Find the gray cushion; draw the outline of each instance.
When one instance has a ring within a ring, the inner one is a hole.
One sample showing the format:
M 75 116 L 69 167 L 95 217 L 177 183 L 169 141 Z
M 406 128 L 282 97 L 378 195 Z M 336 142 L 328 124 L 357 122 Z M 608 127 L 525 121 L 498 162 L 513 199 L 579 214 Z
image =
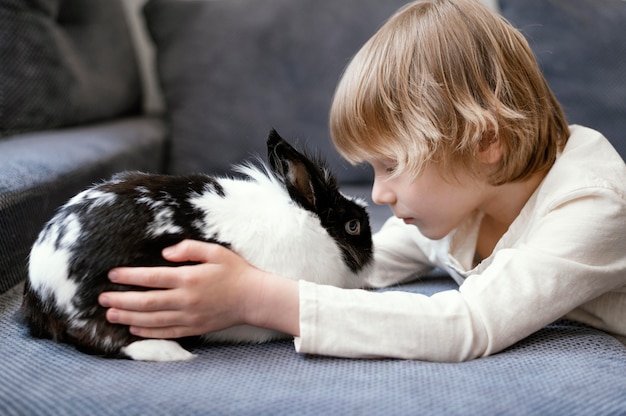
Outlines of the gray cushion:
M 620 0 L 524 0 L 500 0 L 501 13 L 525 34 L 553 91 L 562 104 L 570 123 L 582 124 L 599 130 L 611 141 L 625 159 L 626 155 L 626 1 Z
M 370 172 L 364 168 L 351 169 L 347 162 L 342 162 L 332 146 L 328 130 L 328 113 L 335 86 L 349 59 L 389 16 L 407 1 L 353 0 L 186 0 L 150 0 L 144 10 L 148 26 L 157 47 L 158 70 L 171 123 L 173 139 L 170 170 L 177 173 L 193 171 L 226 172 L 231 165 L 249 157 L 251 153 L 265 154 L 264 143 L 268 130 L 273 127 L 287 139 L 297 139 L 327 156 L 343 182 L 371 181 Z
M 141 88 L 132 45 L 123 10 L 119 0 L 0 0 L 0 87 L 0 137 L 21 132 L 52 128 L 105 119 L 125 114 L 137 113 L 140 108 Z

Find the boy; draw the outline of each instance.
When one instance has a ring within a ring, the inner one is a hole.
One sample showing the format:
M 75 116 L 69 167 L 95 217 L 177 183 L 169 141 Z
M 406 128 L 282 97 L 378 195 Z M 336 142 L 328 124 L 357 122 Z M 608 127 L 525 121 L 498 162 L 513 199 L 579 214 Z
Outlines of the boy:
M 595 131 L 579 126 L 569 127 L 523 36 L 496 14 L 473 0 L 429 0 L 409 4 L 396 13 L 362 48 L 345 71 L 335 93 L 329 122 L 335 146 L 351 163 L 369 162 L 374 168 L 373 201 L 389 205 L 395 214 L 374 238 L 376 263 L 365 284 L 369 287 L 392 286 L 441 266 L 460 285 L 459 290 L 441 292 L 430 297 L 413 293 L 348 290 L 285 279 L 256 269 L 223 247 L 188 240 L 163 251 L 169 261 L 195 261 L 201 264 L 176 268 L 120 268 L 109 273 L 113 282 L 163 288 L 147 292 L 104 293 L 99 297 L 110 321 L 130 325 L 131 332 L 144 337 L 170 338 L 203 333 L 245 323 L 294 334 L 297 351 L 345 357 L 391 357 L 440 361 L 464 361 L 498 352 L 563 316 L 594 326 L 626 341 L 626 180 L 626 165 L 604 137 Z

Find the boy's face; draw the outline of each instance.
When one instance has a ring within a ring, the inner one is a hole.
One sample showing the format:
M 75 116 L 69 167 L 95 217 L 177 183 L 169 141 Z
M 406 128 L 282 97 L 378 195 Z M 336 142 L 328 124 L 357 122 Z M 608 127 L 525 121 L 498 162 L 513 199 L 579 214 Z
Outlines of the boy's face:
M 457 180 L 445 180 L 434 165 L 427 165 L 421 174 L 415 180 L 410 174 L 401 174 L 397 177 L 390 178 L 394 166 L 394 162 L 376 160 L 370 162 L 374 170 L 375 177 L 372 192 L 372 198 L 375 203 L 388 205 L 396 216 L 402 219 L 407 223 L 417 226 L 423 235 L 431 239 L 441 239 L 447 235 L 484 202 L 488 186 L 486 182 L 460 175 Z

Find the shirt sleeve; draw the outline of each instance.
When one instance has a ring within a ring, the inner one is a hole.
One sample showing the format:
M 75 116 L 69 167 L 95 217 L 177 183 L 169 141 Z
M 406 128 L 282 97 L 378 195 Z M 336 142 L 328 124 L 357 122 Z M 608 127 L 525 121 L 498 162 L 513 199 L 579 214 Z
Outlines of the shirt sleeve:
M 459 290 L 441 292 L 429 297 L 415 293 L 392 292 L 379 293 L 362 290 L 346 290 L 300 282 L 300 337 L 294 341 L 298 352 L 348 357 L 390 357 L 455 362 L 493 354 L 515 343 L 564 315 L 578 306 L 604 293 L 626 284 L 626 259 L 623 253 L 626 241 L 623 231 L 626 227 L 626 213 L 624 199 L 609 190 L 597 189 L 571 194 L 554 203 L 524 230 L 520 238 L 508 246 L 500 248 L 493 256 L 492 263 L 480 273 L 468 277 Z M 612 312 L 626 314 L 625 305 L 621 305 L 622 310 Z
M 416 227 L 408 226 L 396 217 L 391 217 L 385 223 L 380 231 L 373 236 L 374 252 L 374 268 L 365 276 L 364 286 L 368 288 L 376 288 L 387 287 L 414 279 L 418 276 L 425 274 L 433 269 L 432 250 L 428 240 L 420 234 Z

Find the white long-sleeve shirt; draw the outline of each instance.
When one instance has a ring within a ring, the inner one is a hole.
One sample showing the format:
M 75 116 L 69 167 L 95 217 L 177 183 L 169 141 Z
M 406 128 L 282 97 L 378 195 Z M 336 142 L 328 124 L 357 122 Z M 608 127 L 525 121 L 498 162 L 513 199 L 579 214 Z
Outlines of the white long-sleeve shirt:
M 473 262 L 481 215 L 476 213 L 444 239 L 435 241 L 422 236 L 417 228 L 392 217 L 374 237 L 375 267 L 366 284 L 371 287 L 386 287 L 409 280 L 436 267 L 444 269 L 460 285 L 459 290 L 443 291 L 432 296 L 403 292 L 375 292 L 364 290 L 347 290 L 300 281 L 300 336 L 294 340 L 298 352 L 347 357 L 391 357 L 437 361 L 461 361 L 492 354 L 504 349 L 561 317 L 583 322 L 612 334 L 626 342 L 626 164 L 601 133 L 579 126 L 571 126 L 571 137 L 550 171 L 488 257 L 474 268 Z

